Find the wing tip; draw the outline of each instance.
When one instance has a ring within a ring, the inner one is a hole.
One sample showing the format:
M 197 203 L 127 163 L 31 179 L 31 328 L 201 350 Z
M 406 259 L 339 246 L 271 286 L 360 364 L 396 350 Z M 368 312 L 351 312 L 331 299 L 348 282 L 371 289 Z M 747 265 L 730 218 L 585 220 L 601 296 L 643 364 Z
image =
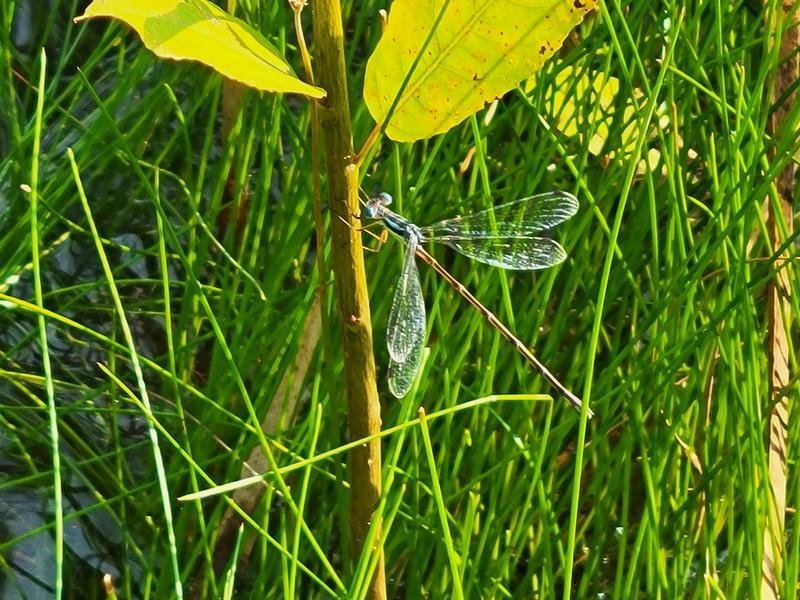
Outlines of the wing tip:
M 580 204 L 577 197 L 573 194 L 566 191 L 560 190 L 555 192 L 561 199 L 565 200 L 565 208 L 567 208 L 568 218 L 572 217 L 578 212 Z

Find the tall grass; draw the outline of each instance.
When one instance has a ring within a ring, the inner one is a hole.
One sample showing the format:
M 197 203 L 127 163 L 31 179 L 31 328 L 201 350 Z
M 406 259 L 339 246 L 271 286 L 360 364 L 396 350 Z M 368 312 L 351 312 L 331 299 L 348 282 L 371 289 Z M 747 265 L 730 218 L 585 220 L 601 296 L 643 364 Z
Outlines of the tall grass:
M 798 290 L 793 264 L 777 260 L 768 239 L 763 206 L 775 196 L 774 180 L 798 148 L 796 107 L 782 130 L 769 133 L 771 80 L 780 61 L 765 20 L 774 3 L 612 2 L 580 28 L 579 38 L 528 85 L 443 136 L 410 146 L 384 142 L 364 173 L 363 188 L 391 192 L 401 213 L 421 224 L 543 191 L 562 188 L 578 195 L 582 210 L 557 231 L 570 256 L 562 266 L 535 274 L 501 272 L 436 249 L 436 256 L 524 340 L 560 379 L 589 400 L 596 415 L 578 448 L 578 416 L 562 400 L 542 401 L 547 385 L 433 272 L 419 265 L 428 314 L 428 351 L 420 379 L 404 402 L 393 401 L 385 386 L 385 325 L 403 251 L 395 241 L 367 257 L 383 414 L 384 480 L 382 545 L 391 597 L 538 597 L 738 597 L 759 595 L 768 488 L 766 429 L 769 410 L 767 287 L 781 268 L 790 276 L 789 358 L 796 373 Z M 63 589 L 68 597 L 102 596 L 102 573 L 110 573 L 120 597 L 173 597 L 178 579 L 187 596 L 323 597 L 362 594 L 375 561 L 349 553 L 342 357 L 333 294 L 321 302 L 332 327 L 312 327 L 318 278 L 314 237 L 308 107 L 298 99 L 249 94 L 231 139 L 220 138 L 220 79 L 198 66 L 156 61 L 125 28 L 107 23 L 72 26 L 75 4 L 56 0 L 24 46 L 10 24 L 19 1 L 3 6 L 0 124 L 0 407 L 3 596 L 14 597 L 56 588 L 56 505 L 64 511 Z M 345 29 L 356 141 L 373 127 L 359 96 L 365 61 L 380 32 L 377 2 L 347 4 Z M 246 522 L 240 538 L 217 535 L 235 509 L 230 495 L 179 503 L 177 497 L 252 474 L 241 466 L 256 446 L 268 448 L 286 472 L 258 488 L 234 521 Z M 41 308 L 35 295 L 29 198 L 19 187 L 31 183 L 41 46 L 47 51 L 36 222 L 41 266 Z M 577 75 L 558 87 L 556 77 L 567 66 L 621 83 L 607 132 L 590 118 L 599 100 L 578 92 Z M 288 5 L 251 2 L 240 13 L 296 60 Z M 784 597 L 795 596 L 800 554 L 793 509 L 787 515 L 780 586 Z M 225 188 L 231 172 L 250 195 L 243 223 L 221 217 L 233 197 Z M 54 387 L 63 491 L 55 492 L 47 386 Z M 576 134 L 557 127 L 556 88 L 575 102 Z M 72 150 L 96 229 L 83 210 L 66 149 Z M 795 462 L 788 462 L 787 504 L 794 509 L 800 493 Z M 52 371 L 47 375 L 37 326 L 43 316 Z M 790 419 L 788 457 L 796 456 L 799 429 Z M 163 499 L 171 502 L 175 543 L 171 544 Z M 600 156 L 588 150 L 594 133 L 606 140 Z M 257 430 L 268 414 L 277 414 L 261 442 Z M 165 465 L 159 479 L 150 427 Z M 796 259 L 797 243 L 787 232 L 784 248 Z M 137 403 L 146 387 L 152 409 Z M 797 400 L 796 376 L 786 394 Z M 131 356 L 142 364 L 139 383 Z M 655 149 L 648 166 L 638 160 Z M 420 405 L 429 418 L 415 420 Z

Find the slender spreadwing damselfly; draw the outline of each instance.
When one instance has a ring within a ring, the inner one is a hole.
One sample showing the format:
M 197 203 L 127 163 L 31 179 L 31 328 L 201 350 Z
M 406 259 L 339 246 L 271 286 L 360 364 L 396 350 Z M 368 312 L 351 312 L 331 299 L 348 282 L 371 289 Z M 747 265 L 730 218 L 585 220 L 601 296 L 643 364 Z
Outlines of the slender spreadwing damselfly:
M 366 201 L 364 211 L 366 218 L 382 220 L 387 229 L 405 241 L 406 249 L 401 274 L 394 293 L 387 330 L 387 342 L 390 359 L 388 378 L 390 391 L 398 398 L 404 397 L 412 385 L 420 366 L 426 331 L 426 313 L 415 258 L 418 257 L 429 265 L 481 314 L 555 389 L 577 408 L 581 408 L 581 400 L 559 381 L 505 325 L 424 249 L 422 242 L 443 243 L 469 258 L 494 266 L 510 270 L 539 270 L 559 264 L 567 257 L 559 243 L 541 235 L 576 214 L 578 207 L 578 200 L 567 192 L 555 191 L 517 200 L 469 215 L 446 220 L 421 228 L 387 208 L 393 197 L 383 192 Z M 590 418 L 594 414 L 586 409 Z

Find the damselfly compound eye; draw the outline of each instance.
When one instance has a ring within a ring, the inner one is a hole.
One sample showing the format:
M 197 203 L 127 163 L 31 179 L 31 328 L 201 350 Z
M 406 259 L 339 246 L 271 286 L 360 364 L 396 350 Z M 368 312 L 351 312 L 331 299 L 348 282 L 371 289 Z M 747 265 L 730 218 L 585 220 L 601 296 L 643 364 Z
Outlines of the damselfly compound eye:
M 366 203 L 364 207 L 364 215 L 370 219 L 374 219 L 378 218 L 378 205 L 377 200 L 373 198 Z

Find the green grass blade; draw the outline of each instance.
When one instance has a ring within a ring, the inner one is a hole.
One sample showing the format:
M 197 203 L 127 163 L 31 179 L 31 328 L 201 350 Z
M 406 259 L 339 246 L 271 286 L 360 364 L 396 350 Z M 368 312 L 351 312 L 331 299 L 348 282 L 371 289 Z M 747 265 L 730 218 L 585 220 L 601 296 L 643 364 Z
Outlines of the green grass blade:
M 82 183 L 78 166 L 73 151 L 68 148 L 67 153 L 80 200 L 95 243 L 96 248 L 120 322 L 136 380 L 143 408 L 149 422 L 152 417 L 152 410 L 148 393 L 134 340 L 106 253 L 100 238 Z M 177 598 L 183 598 L 183 588 L 178 561 L 178 549 L 174 531 L 171 499 L 163 457 L 160 450 L 157 431 L 152 425 L 148 425 L 148 432 L 152 449 L 161 498 L 165 529 L 167 534 L 170 563 L 174 578 L 174 591 Z
M 56 410 L 55 394 L 47 336 L 47 325 L 42 311 L 37 313 L 37 319 L 47 402 L 53 471 L 53 482 L 55 561 L 54 594 L 56 599 L 60 600 L 63 592 L 64 532 L 64 515 L 61 479 L 62 479 L 59 440 L 58 416 Z M 35 301 L 38 308 L 43 309 L 44 305 L 40 264 L 38 206 L 39 182 L 39 160 L 45 92 L 46 54 L 43 48 L 40 54 L 40 73 L 39 77 L 31 170 L 30 203 L 31 251 Z

